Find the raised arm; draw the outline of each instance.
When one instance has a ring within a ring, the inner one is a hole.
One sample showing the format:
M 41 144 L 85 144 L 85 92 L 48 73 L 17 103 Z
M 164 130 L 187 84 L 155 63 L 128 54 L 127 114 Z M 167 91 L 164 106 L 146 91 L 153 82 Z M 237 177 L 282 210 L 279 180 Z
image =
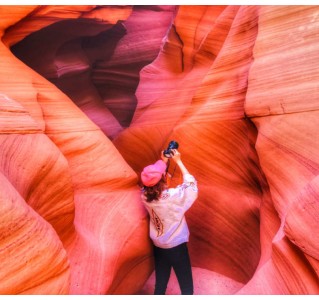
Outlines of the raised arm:
M 184 211 L 187 211 L 198 197 L 198 193 L 197 182 L 193 175 L 190 174 L 188 170 L 183 163 L 181 159 L 181 155 L 176 149 L 172 149 L 172 158 L 176 163 L 179 167 L 182 173 L 183 177 L 183 184 L 182 184 L 177 187 L 181 192 L 182 197 L 179 202 L 183 205 Z
M 181 171 L 183 176 L 187 174 L 191 174 L 189 172 L 183 163 L 181 159 L 181 153 L 176 150 L 178 149 L 173 149 L 172 152 L 173 152 L 172 154 L 172 158 L 179 167 Z

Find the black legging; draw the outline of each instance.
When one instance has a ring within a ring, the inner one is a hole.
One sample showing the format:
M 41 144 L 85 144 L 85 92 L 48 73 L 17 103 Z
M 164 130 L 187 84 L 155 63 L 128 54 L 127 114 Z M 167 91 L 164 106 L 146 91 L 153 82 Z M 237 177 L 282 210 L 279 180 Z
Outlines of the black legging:
M 166 291 L 167 286 L 170 276 L 172 266 L 178 280 L 182 295 L 193 295 L 193 282 L 191 266 L 187 245 L 188 244 L 184 243 L 175 247 L 167 249 L 159 248 L 154 246 L 155 269 L 156 281 L 154 295 L 164 295 Z

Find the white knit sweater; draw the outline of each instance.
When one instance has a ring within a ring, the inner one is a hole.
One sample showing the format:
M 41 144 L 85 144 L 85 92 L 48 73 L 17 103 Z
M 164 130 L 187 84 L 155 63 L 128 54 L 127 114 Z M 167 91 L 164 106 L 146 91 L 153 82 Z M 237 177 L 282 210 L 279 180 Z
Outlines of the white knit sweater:
M 198 194 L 197 182 L 193 176 L 189 174 L 185 174 L 183 177 L 183 184 L 179 185 L 175 188 L 171 188 L 163 191 L 159 199 L 151 202 L 146 202 L 146 197 L 142 194 L 142 200 L 150 216 L 150 236 L 155 246 L 162 248 L 171 248 L 179 245 L 189 240 L 189 231 L 184 214 L 191 206 L 197 198 Z

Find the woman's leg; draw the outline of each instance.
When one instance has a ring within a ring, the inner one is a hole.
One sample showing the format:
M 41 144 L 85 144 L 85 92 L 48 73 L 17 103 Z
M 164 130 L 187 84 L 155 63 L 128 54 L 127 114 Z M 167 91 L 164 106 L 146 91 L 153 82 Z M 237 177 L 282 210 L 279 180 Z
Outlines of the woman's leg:
M 192 295 L 194 291 L 193 290 L 193 281 L 191 265 L 190 259 L 188 251 L 187 245 L 188 244 L 184 243 L 174 248 L 174 254 L 171 261 L 172 265 L 180 286 L 181 292 L 184 295 Z
M 162 249 L 155 246 L 154 247 L 154 251 L 155 269 L 155 273 L 156 279 L 154 295 L 164 295 L 166 291 L 168 282 L 170 277 L 171 270 L 171 266 L 167 258 L 166 254 L 167 250 L 166 249 Z

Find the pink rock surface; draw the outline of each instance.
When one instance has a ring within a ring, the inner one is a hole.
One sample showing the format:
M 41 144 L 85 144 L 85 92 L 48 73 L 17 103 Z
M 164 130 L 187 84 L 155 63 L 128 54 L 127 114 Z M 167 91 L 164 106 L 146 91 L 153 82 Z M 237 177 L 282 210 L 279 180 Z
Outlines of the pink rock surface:
M 0 226 L 1 265 L 0 276 L 1 283 L 0 290 L 1 295 L 10 294 L 37 294 L 68 293 L 70 281 L 70 273 L 68 261 L 68 257 L 57 234 L 50 224 L 37 214 L 25 201 L 6 177 L 0 171 L 0 199 L 1 203 L 0 210 L 1 213 Z
M 316 239 L 314 230 L 318 227 L 318 215 L 315 183 L 317 178 L 319 136 L 316 129 L 318 103 L 315 99 L 318 95 L 316 79 L 319 72 L 313 68 L 318 56 L 318 44 L 315 36 L 319 29 L 317 16 L 318 8 L 314 6 L 269 7 L 265 6 L 259 10 L 258 34 L 254 50 L 254 62 L 250 70 L 245 107 L 247 114 L 256 125 L 258 132 L 256 147 L 262 169 L 268 181 L 271 197 L 267 202 L 273 216 L 261 224 L 261 237 L 268 240 L 273 237 L 267 248 L 267 258 L 262 259 L 254 276 L 241 293 L 318 294 L 318 261 L 315 254 L 319 248 L 313 249 Z M 270 229 L 271 219 L 276 220 L 277 226 Z M 303 234 L 302 243 L 299 239 Z
M 151 242 L 148 237 L 148 217 L 139 199 L 138 175 L 145 165 L 154 161 L 172 138 L 178 140 L 185 163 L 199 182 L 200 196 L 186 216 L 192 234 L 189 244 L 196 294 L 319 294 L 319 241 L 316 233 L 319 223 L 318 188 L 319 150 L 318 121 L 318 6 L 82 6 L 0 6 L 0 31 L 3 39 L 0 45 L 0 193 L 1 202 L 0 235 L 1 278 L 0 294 L 149 294 L 153 293 L 154 279 Z M 180 293 L 175 275 L 169 282 L 168 294 Z M 180 183 L 181 175 L 176 170 L 172 184 Z
M 25 281 L 18 281 L 18 286 L 12 284 L 16 276 L 14 271 L 21 267 L 17 257 L 13 255 L 9 256 L 3 251 L 1 260 L 7 260 L 7 265 L 3 272 L 9 283 L 1 292 L 11 294 L 28 292 L 36 294 L 81 294 L 134 293 L 141 288 L 151 272 L 150 242 L 147 237 L 147 217 L 139 200 L 136 174 L 127 164 L 113 145 L 95 124 L 91 122 L 69 98 L 48 81 L 22 63 L 2 44 L 1 49 L 1 76 L 8 79 L 1 82 L 1 165 L 0 169 L 9 185 L 20 195 L 21 201 L 29 210 L 34 209 L 33 217 L 34 221 L 51 230 L 55 235 L 44 233 L 43 243 L 51 242 L 53 246 L 42 247 L 41 242 L 37 247 L 38 239 L 32 235 L 32 230 L 25 238 L 24 244 L 18 250 L 24 252 L 27 258 L 40 252 L 44 259 L 36 261 L 39 268 L 39 277 L 42 281 L 34 281 L 32 286 L 23 284 L 34 279 L 33 265 L 26 265 L 23 273 Z M 63 263 L 51 263 L 49 259 L 56 256 L 63 258 Z M 14 246 L 21 238 L 19 234 L 12 234 L 11 240 Z M 12 226 L 4 220 L 2 233 Z M 3 198 L 8 202 L 10 195 L 4 190 Z M 22 121 L 15 127 L 8 120 Z M 18 72 L 16 76 L 12 76 L 12 69 Z M 139 281 L 141 285 L 136 285 L 135 279 Z M 118 227 L 113 226 L 119 220 Z M 69 17 L 66 12 L 62 17 Z M 17 90 L 17 86 L 24 87 Z
M 199 178 L 200 198 L 189 212 L 188 217 L 191 233 L 190 254 L 194 266 L 217 272 L 239 282 L 247 282 L 254 272 L 258 263 L 260 254 L 259 237 L 259 211 L 262 179 L 258 165 L 257 156 L 253 146 L 256 136 L 256 132 L 250 122 L 243 120 L 243 108 L 245 97 L 245 78 L 251 62 L 251 54 L 256 30 L 246 33 L 251 42 L 235 38 L 242 24 L 246 22 L 253 28 L 257 25 L 255 20 L 249 21 L 244 17 L 256 13 L 256 8 L 220 7 L 211 26 L 207 26 L 208 19 L 206 7 L 199 6 L 195 8 L 181 7 L 175 19 L 175 27 L 169 34 L 169 38 L 155 62 L 142 70 L 141 80 L 137 94 L 140 100 L 136 113 L 130 128 L 123 132 L 114 142 L 126 159 L 135 169 L 140 170 L 145 163 L 150 163 L 169 140 L 174 139 L 179 141 L 185 162 L 195 177 Z M 195 32 L 200 27 L 202 32 L 198 39 L 196 51 L 188 51 L 190 57 L 182 56 L 181 49 L 187 46 L 187 41 L 193 39 L 194 32 L 186 29 L 190 26 L 183 14 L 189 15 Z M 164 65 L 168 57 L 174 57 L 174 61 L 180 61 L 182 67 L 173 71 Z M 233 48 L 243 54 L 239 65 L 231 52 Z M 219 84 L 226 69 L 235 76 L 223 77 L 223 85 Z M 213 41 L 216 35 L 222 40 L 217 46 Z M 131 149 L 128 145 L 141 145 Z M 209 102 L 210 98 L 221 99 Z M 229 98 L 225 99 L 221 97 L 228 94 Z M 139 159 L 142 151 L 144 160 Z M 175 178 L 181 179 L 176 171 Z M 224 62 L 229 55 L 232 59 Z M 234 202 L 241 203 L 237 207 Z M 202 65 L 205 58 L 206 64 Z

